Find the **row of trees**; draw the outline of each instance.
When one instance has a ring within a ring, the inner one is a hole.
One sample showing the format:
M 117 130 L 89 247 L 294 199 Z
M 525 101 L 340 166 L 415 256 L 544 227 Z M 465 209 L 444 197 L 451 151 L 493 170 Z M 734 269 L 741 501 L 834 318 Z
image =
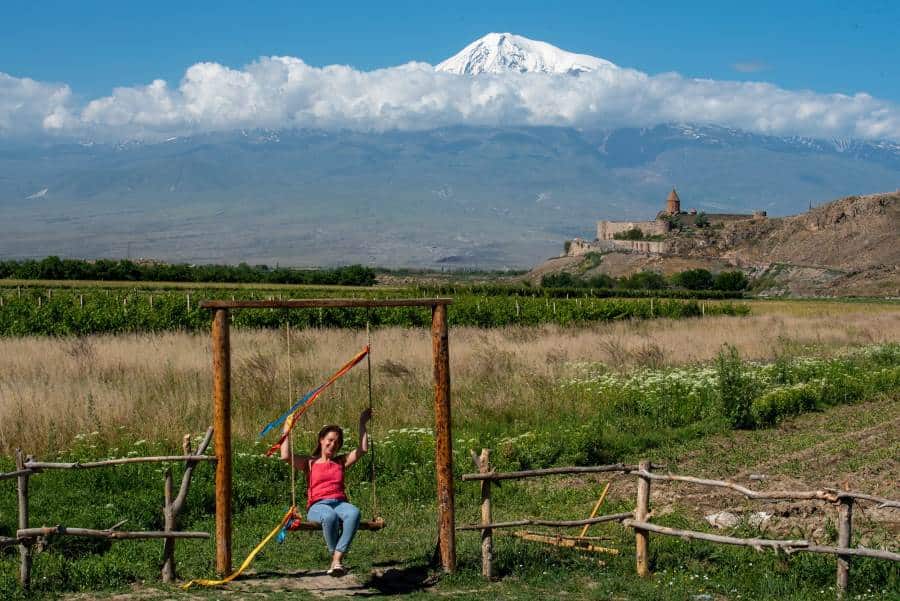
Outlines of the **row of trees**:
M 61 259 L 55 255 L 40 260 L 0 261 L 0 278 L 62 280 L 194 282 L 257 283 L 370 286 L 376 284 L 376 276 L 373 269 L 359 265 L 354 265 L 329 269 L 312 269 L 306 270 L 260 265 L 251 266 L 245 263 L 237 265 L 202 265 L 151 263 L 138 263 L 128 260 L 115 260 L 103 259 L 92 261 L 73 259 Z
M 724 271 L 714 275 L 706 269 L 693 269 L 677 273 L 668 278 L 656 272 L 644 271 L 619 278 L 614 278 L 604 273 L 584 280 L 570 273 L 563 272 L 544 276 L 541 281 L 541 286 L 547 288 L 595 288 L 645 290 L 660 290 L 673 288 L 691 290 L 741 291 L 747 288 L 749 281 L 742 271 Z

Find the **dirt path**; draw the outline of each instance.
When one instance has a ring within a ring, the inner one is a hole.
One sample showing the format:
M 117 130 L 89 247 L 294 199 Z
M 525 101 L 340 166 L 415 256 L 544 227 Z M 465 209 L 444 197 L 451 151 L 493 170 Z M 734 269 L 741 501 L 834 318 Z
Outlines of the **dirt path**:
M 274 597 L 296 597 L 298 593 L 306 593 L 315 598 L 343 598 L 357 596 L 372 596 L 378 594 L 378 590 L 367 587 L 355 574 L 348 574 L 340 578 L 334 578 L 321 571 L 298 571 L 283 573 L 256 573 L 250 572 L 226 586 L 210 589 L 197 588 L 187 592 L 151 587 L 137 586 L 130 591 L 101 597 L 96 593 L 84 593 L 63 597 L 68 601 L 87 601 L 100 598 L 112 601 L 161 601 L 165 599 L 193 600 L 224 599 L 266 599 Z M 308 595 L 299 595 L 301 599 Z
M 135 585 L 130 591 L 105 595 L 101 593 L 80 593 L 61 597 L 66 601 L 92 601 L 98 599 L 109 601 L 162 601 L 177 600 L 196 601 L 213 599 L 246 600 L 263 600 L 370 597 L 382 595 L 401 594 L 427 589 L 436 582 L 436 578 L 424 567 L 387 566 L 362 573 L 352 572 L 340 578 L 329 577 L 324 570 L 309 570 L 266 572 L 249 571 L 226 586 L 211 588 L 197 587 L 185 592 L 172 587 L 140 585 Z

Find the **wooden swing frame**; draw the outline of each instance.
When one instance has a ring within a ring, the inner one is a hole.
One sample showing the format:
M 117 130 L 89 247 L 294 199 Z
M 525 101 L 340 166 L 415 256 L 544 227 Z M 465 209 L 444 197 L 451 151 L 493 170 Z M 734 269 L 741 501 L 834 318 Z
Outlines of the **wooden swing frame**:
M 232 471 L 230 311 L 236 309 L 254 308 L 258 309 L 414 307 L 430 307 L 432 311 L 432 339 L 434 386 L 435 436 L 435 461 L 437 484 L 438 526 L 438 548 L 443 569 L 447 572 L 454 572 L 456 565 L 454 495 L 453 484 L 449 352 L 447 308 L 453 301 L 448 298 L 426 299 L 334 299 L 203 301 L 198 306 L 212 311 L 211 341 L 213 370 L 214 446 L 216 461 L 216 570 L 220 575 L 232 572 Z M 385 526 L 383 520 L 375 519 L 360 524 L 360 530 L 377 530 Z M 299 526 L 301 530 L 319 529 L 319 525 L 313 522 L 305 522 Z

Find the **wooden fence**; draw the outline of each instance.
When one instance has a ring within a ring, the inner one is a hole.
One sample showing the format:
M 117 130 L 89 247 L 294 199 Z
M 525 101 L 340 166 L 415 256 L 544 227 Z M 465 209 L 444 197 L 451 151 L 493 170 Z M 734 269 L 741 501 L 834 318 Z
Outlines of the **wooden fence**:
M 24 590 L 30 589 L 32 556 L 43 547 L 43 541 L 52 536 L 71 536 L 101 538 L 112 540 L 149 539 L 164 539 L 163 560 L 161 575 L 164 582 L 172 582 L 176 579 L 174 552 L 176 539 L 210 538 L 209 533 L 177 531 L 177 517 L 183 508 L 189 489 L 194 469 L 199 462 L 215 461 L 215 457 L 203 455 L 212 440 L 213 429 L 209 428 L 195 451 L 191 452 L 190 435 L 185 435 L 183 442 L 183 455 L 172 456 L 132 457 L 84 463 L 41 462 L 25 456 L 20 449 L 16 449 L 16 471 L 0 474 L 0 480 L 16 478 L 18 493 L 18 529 L 15 537 L 0 537 L 0 547 L 18 545 L 20 553 L 20 584 Z M 46 527 L 30 527 L 29 488 L 29 478 L 47 470 L 68 469 L 92 469 L 137 463 L 185 461 L 186 465 L 177 496 L 174 496 L 171 468 L 164 471 L 164 531 L 121 531 L 117 530 L 124 522 L 120 522 L 105 530 L 69 527 L 61 525 Z
M 688 540 L 702 540 L 715 543 L 750 547 L 758 551 L 769 549 L 787 554 L 798 552 L 818 553 L 835 555 L 837 560 L 836 584 L 839 596 L 845 596 L 848 586 L 850 560 L 852 556 L 870 557 L 900 562 L 900 553 L 883 550 L 850 546 L 854 502 L 871 502 L 882 508 L 900 508 L 900 501 L 883 498 L 868 494 L 827 488 L 818 490 L 800 491 L 783 490 L 773 491 L 755 491 L 732 482 L 653 472 L 654 465 L 645 460 L 636 465 L 619 464 L 581 467 L 561 467 L 513 472 L 494 472 L 489 465 L 489 449 L 483 449 L 480 457 L 472 453 L 473 460 L 480 472 L 461 476 L 463 481 L 481 481 L 481 523 L 458 526 L 456 530 L 480 530 L 482 538 L 482 575 L 489 579 L 495 576 L 492 563 L 492 533 L 494 529 L 518 527 L 531 524 L 555 527 L 567 527 L 615 521 L 635 532 L 636 573 L 642 577 L 650 577 L 649 556 L 650 532 L 666 536 L 673 536 Z M 806 540 L 785 540 L 754 538 L 741 538 L 661 526 L 650 522 L 650 494 L 652 481 L 663 482 L 686 482 L 701 486 L 728 489 L 752 499 L 773 501 L 782 500 L 817 501 L 838 505 L 839 513 L 837 546 L 816 545 Z M 557 521 L 538 519 L 531 519 L 503 522 L 492 522 L 491 484 L 502 480 L 584 473 L 618 473 L 637 477 L 635 511 L 578 520 Z

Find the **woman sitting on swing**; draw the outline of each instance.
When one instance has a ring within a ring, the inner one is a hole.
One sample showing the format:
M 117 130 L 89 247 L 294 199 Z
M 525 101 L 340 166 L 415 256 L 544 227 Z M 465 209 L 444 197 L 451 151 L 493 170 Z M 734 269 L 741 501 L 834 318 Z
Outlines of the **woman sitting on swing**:
M 337 455 L 343 445 L 343 430 L 337 425 L 324 426 L 319 432 L 317 446 L 310 456 L 295 454 L 291 457 L 289 437 L 281 444 L 281 458 L 306 474 L 307 482 L 307 520 L 321 524 L 326 544 L 332 556 L 331 566 L 327 573 L 333 576 L 340 576 L 348 572 L 342 563 L 357 530 L 360 520 L 360 510 L 349 502 L 345 492 L 344 478 L 345 470 L 353 465 L 369 448 L 367 424 L 371 417 L 371 407 L 361 413 L 359 420 L 359 447 L 343 455 Z M 289 426 L 286 422 L 284 432 L 288 432 Z

